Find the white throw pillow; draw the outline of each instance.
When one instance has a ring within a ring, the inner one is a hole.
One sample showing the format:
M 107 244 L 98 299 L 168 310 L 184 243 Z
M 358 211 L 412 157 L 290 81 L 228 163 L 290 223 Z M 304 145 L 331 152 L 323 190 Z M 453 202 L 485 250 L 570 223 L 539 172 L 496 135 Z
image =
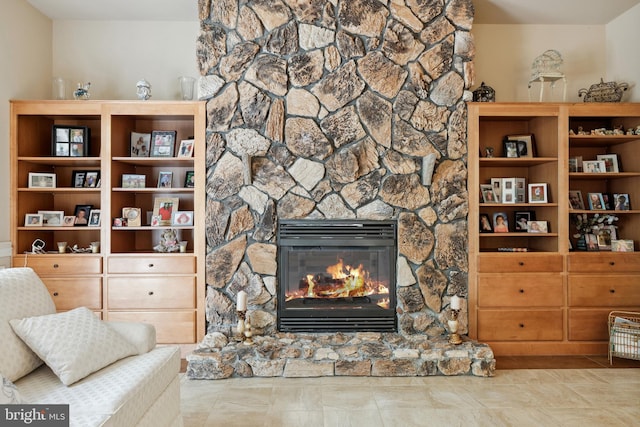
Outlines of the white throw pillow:
M 7 378 L 0 374 L 1 383 L 0 386 L 0 404 L 19 404 L 24 403 L 15 385 Z
M 65 385 L 69 385 L 106 366 L 123 358 L 137 353 L 137 348 L 105 323 L 98 319 L 92 311 L 85 307 L 80 307 L 67 312 L 10 321 L 12 328 L 37 355 L 46 363 Z

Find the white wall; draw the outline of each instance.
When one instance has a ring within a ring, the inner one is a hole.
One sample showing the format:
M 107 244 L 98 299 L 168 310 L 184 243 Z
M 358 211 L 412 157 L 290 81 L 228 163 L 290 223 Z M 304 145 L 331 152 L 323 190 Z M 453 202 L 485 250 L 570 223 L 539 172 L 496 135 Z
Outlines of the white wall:
M 607 71 L 606 73 L 607 81 L 627 82 L 631 87 L 623 96 L 623 101 L 628 102 L 640 102 L 640 56 L 638 53 L 638 43 L 640 40 L 640 5 L 637 5 L 626 13 L 609 23 L 606 27 L 606 63 Z

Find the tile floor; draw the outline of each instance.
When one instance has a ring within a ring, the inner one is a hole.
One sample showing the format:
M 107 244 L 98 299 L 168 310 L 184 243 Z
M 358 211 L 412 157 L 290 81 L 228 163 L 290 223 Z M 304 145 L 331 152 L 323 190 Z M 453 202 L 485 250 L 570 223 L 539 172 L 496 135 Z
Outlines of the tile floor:
M 189 380 L 183 376 L 181 381 L 182 407 L 185 427 L 251 427 L 258 426 L 281 427 L 342 427 L 483 426 L 580 426 L 640 426 L 640 362 L 616 358 L 612 369 L 605 357 L 498 357 L 496 377 L 482 378 L 468 376 L 448 377 L 377 378 L 371 377 L 277 378 L 236 378 L 225 380 Z

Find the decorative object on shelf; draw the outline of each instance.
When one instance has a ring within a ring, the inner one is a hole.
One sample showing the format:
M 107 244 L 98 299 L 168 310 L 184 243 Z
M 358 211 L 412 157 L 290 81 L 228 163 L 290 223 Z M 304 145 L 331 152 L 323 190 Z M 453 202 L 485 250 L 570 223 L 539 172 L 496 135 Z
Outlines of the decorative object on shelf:
M 237 299 L 236 308 L 238 316 L 238 321 L 236 330 L 239 335 L 239 339 L 246 345 L 250 345 L 253 344 L 252 338 L 253 334 L 252 328 L 247 318 L 247 292 L 242 290 L 237 293 Z
M 181 100 L 193 100 L 194 92 L 195 79 L 191 77 L 186 76 L 182 76 L 178 78 L 180 86 L 181 94 Z
M 57 211 L 39 210 L 38 213 L 42 215 L 42 220 L 43 226 L 53 227 L 57 227 L 62 226 L 63 221 L 64 213 L 63 211 Z
M 493 228 L 495 233 L 508 233 L 509 231 L 508 218 L 506 212 L 498 212 L 493 214 Z
M 99 209 L 92 209 L 90 212 L 89 216 L 89 220 L 87 225 L 91 227 L 99 227 L 101 222 L 101 210 Z
M 584 102 L 620 102 L 624 93 L 629 87 L 628 83 L 607 82 L 605 83 L 601 77 L 600 83 L 591 85 L 589 89 L 583 88 L 579 90 L 578 94 L 579 98 L 584 96 Z
M 146 175 L 140 174 L 122 174 L 122 188 L 146 188 Z
M 139 80 L 136 85 L 138 99 L 143 100 L 147 100 L 152 96 L 151 93 L 151 84 L 143 78 L 143 79 Z
M 174 211 L 172 215 L 172 226 L 193 226 L 193 211 Z
M 491 221 L 488 214 L 481 213 L 480 216 L 480 233 L 492 233 L 493 231 L 491 223 Z
M 615 193 L 613 194 L 614 206 L 614 210 L 621 211 L 626 211 L 630 210 L 630 205 L 629 194 L 625 193 Z
M 561 54 L 556 50 L 547 50 L 542 54 L 535 58 L 532 64 L 532 67 L 530 79 L 528 83 L 529 95 L 529 101 L 531 101 L 531 89 L 534 83 L 540 82 L 539 102 L 543 102 L 544 90 L 544 84 L 549 82 L 552 93 L 556 83 L 560 80 L 564 83 L 563 97 L 562 100 L 566 101 L 566 87 L 567 87 L 565 75 L 560 71 L 563 61 Z
M 515 141 L 517 149 L 517 157 L 522 158 L 531 158 L 536 156 L 535 138 L 534 134 L 521 134 L 517 135 L 508 135 L 504 137 L 505 141 Z
M 194 171 L 187 171 L 185 174 L 185 180 L 184 187 L 187 188 L 194 188 L 195 186 L 195 176 Z
M 160 171 L 159 173 L 157 187 L 160 188 L 172 188 L 173 172 L 169 171 Z
M 571 209 L 573 209 L 584 210 L 585 208 L 584 202 L 582 196 L 582 192 L 579 190 L 570 190 L 569 193 L 569 200 Z
M 53 125 L 52 128 L 52 155 L 59 157 L 84 157 L 89 155 L 89 150 L 90 130 L 88 127 Z
M 57 100 L 62 100 L 66 99 L 66 80 L 61 77 L 54 77 L 52 80 L 52 99 Z
M 150 149 L 151 134 L 147 133 L 131 132 L 131 148 L 130 157 L 149 157 Z
M 617 228 L 614 223 L 618 220 L 617 216 L 610 214 L 601 215 L 597 213 L 590 217 L 586 214 L 578 214 L 572 215 L 572 220 L 577 232 L 572 236 L 578 240 L 578 249 L 581 249 L 581 240 L 585 240 L 587 235 L 592 235 L 596 236 L 600 231 L 605 229 L 609 230 Z M 587 241 L 586 248 L 589 242 Z
M 28 188 L 56 188 L 56 173 L 45 173 L 29 172 L 28 179 Z
M 154 251 L 164 253 L 179 252 L 180 247 L 179 246 L 177 235 L 177 231 L 173 229 L 166 229 L 162 232 L 159 244 L 153 247 Z
M 90 246 L 92 254 L 93 253 L 99 253 L 100 249 L 100 242 L 98 241 L 92 241 L 94 242 L 90 242 Z
M 546 221 L 528 221 L 527 224 L 527 231 L 530 233 L 547 233 L 548 231 L 548 222 Z
M 27 227 L 39 227 L 43 225 L 43 218 L 41 214 L 28 213 L 25 215 L 25 219 L 24 226 Z
M 178 158 L 192 157 L 193 155 L 194 143 L 194 139 L 187 139 L 181 141 L 179 147 L 177 155 Z
M 488 158 L 493 158 L 494 156 L 494 148 L 492 147 L 486 147 L 485 150 L 485 157 Z
M 528 186 L 528 193 L 529 203 L 548 203 L 548 198 L 547 183 L 529 183 Z
M 89 89 L 91 84 L 90 82 L 85 83 L 87 84 L 79 83 L 77 85 L 77 89 L 73 92 L 74 99 L 79 100 L 88 100 L 90 97 Z
M 151 137 L 151 142 L 150 157 L 174 157 L 174 150 L 177 131 L 153 131 Z
M 122 210 L 122 217 L 126 219 L 126 225 L 132 227 L 138 227 L 142 225 L 141 220 L 141 209 L 134 207 L 124 207 Z
M 620 172 L 619 168 L 618 157 L 616 154 L 598 154 L 596 158 L 600 161 L 604 161 L 605 167 L 605 172 L 616 173 Z
M 529 232 L 529 222 L 536 220 L 536 211 L 515 211 L 514 214 L 514 227 L 516 232 Z
M 74 213 L 75 218 L 74 225 L 77 226 L 87 226 L 88 222 L 89 214 L 94 205 L 76 205 Z
M 603 193 L 588 193 L 588 205 L 590 210 L 606 210 L 606 204 L 603 195 Z
M 611 242 L 611 250 L 614 252 L 634 252 L 634 241 L 632 240 L 625 240 L 619 239 L 621 240 L 612 239 Z
M 461 299 L 458 295 L 454 295 L 451 297 L 450 306 L 451 318 L 447 322 L 450 331 L 449 342 L 451 344 L 458 345 L 462 343 L 462 339 L 458 333 L 459 323 L 458 318 L 461 307 Z
M 67 242 L 65 241 L 60 241 L 62 242 L 57 242 L 58 252 L 61 253 L 66 253 L 67 249 Z
M 154 205 L 153 216 L 159 216 L 159 221 L 158 225 L 163 226 L 170 226 L 173 212 L 178 210 L 179 198 L 175 197 L 159 197 L 154 199 Z
M 188 241 L 180 241 L 179 244 L 179 248 L 180 248 L 179 252 L 182 253 L 186 253 L 187 251 Z
M 485 84 L 484 80 L 477 89 L 473 91 L 473 102 L 495 102 L 495 90 L 491 87 Z

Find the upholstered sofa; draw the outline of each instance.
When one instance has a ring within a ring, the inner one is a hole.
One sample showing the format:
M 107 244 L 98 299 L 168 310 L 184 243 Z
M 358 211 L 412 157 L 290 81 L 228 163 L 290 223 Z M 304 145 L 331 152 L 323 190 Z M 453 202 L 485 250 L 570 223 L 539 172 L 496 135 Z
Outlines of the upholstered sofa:
M 0 404 L 14 403 L 31 404 L 68 404 L 70 426 L 181 426 L 179 378 L 180 350 L 175 346 L 156 347 L 154 326 L 141 323 L 105 322 L 88 309 L 82 308 L 58 313 L 46 287 L 31 268 L 0 269 L 0 373 L 2 377 Z

